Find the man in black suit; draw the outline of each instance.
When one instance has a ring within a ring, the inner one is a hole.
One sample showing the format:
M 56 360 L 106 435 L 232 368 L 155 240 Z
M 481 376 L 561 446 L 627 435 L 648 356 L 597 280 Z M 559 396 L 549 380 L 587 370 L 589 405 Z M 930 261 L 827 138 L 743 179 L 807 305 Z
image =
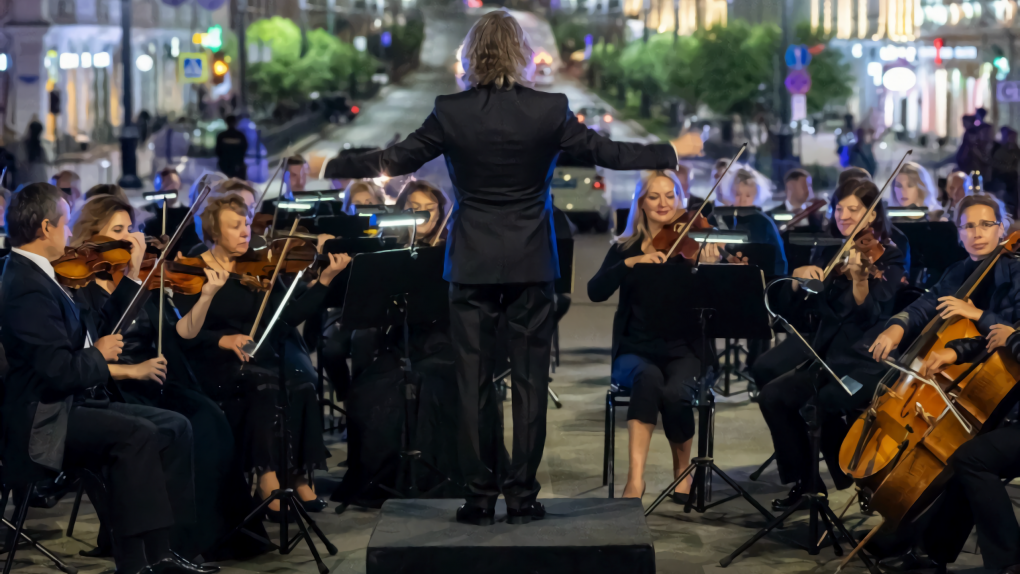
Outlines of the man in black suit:
M 215 152 L 218 160 L 218 169 L 228 177 L 233 177 L 246 180 L 247 169 L 245 158 L 248 147 L 248 142 L 243 132 L 237 128 L 238 120 L 237 116 L 226 116 L 227 129 L 217 135 L 216 140 Z
M 109 517 L 115 533 L 117 568 L 123 574 L 184 573 L 195 574 L 214 570 L 197 567 L 176 557 L 169 548 L 169 527 L 176 518 L 194 514 L 191 469 L 191 430 L 187 419 L 175 413 L 142 406 L 110 403 L 102 388 L 109 378 L 138 379 L 165 376 L 165 362 L 142 365 L 107 365 L 117 359 L 123 346 L 121 335 L 93 336 L 69 293 L 58 284 L 51 262 L 63 255 L 68 235 L 69 206 L 58 188 L 45 182 L 25 186 L 14 195 L 6 214 L 6 227 L 12 247 L 0 285 L 0 334 L 10 366 L 4 381 L 2 413 L 4 480 L 23 486 L 62 470 L 85 469 L 90 476 L 104 475 L 109 497 L 97 488 L 94 499 L 108 499 Z M 137 274 L 141 257 L 137 256 L 126 271 L 126 276 L 103 311 L 110 316 L 126 308 L 138 289 Z
M 815 198 L 811 175 L 805 170 L 801 168 L 795 168 L 787 173 L 784 178 L 784 184 L 786 196 L 784 203 L 765 213 L 774 218 L 777 213 L 789 213 L 796 215 L 802 212 Z M 821 231 L 825 221 L 825 209 L 819 209 L 794 226 L 796 231 L 816 233 Z M 786 221 L 777 221 L 778 226 Z
M 456 197 L 451 218 L 444 277 L 450 283 L 451 333 L 457 352 L 457 381 L 460 397 L 459 458 L 472 495 L 458 511 L 457 520 L 479 524 L 493 524 L 495 499 L 503 491 L 510 523 L 523 523 L 544 516 L 544 508 L 536 500 L 540 486 L 535 477 L 544 450 L 550 344 L 554 324 L 553 283 L 559 273 L 549 184 L 557 156 L 562 152 L 591 163 L 613 169 L 663 169 L 677 166 L 677 151 L 668 144 L 644 145 L 612 142 L 578 121 L 563 94 L 537 92 L 523 85 L 533 72 L 532 51 L 519 24 L 505 11 L 493 11 L 479 19 L 468 34 L 463 47 L 464 81 L 472 87 L 461 93 L 437 97 L 434 110 L 421 127 L 400 143 L 382 151 L 333 159 L 326 168 L 326 178 L 358 178 L 409 174 L 434 158 L 444 154 Z M 514 432 L 512 464 L 507 469 L 497 468 L 501 428 L 492 381 L 496 332 L 501 316 L 509 323 Z M 699 154 L 701 140 L 695 135 L 680 138 L 673 144 Z M 503 54 L 505 61 L 496 61 L 481 54 Z

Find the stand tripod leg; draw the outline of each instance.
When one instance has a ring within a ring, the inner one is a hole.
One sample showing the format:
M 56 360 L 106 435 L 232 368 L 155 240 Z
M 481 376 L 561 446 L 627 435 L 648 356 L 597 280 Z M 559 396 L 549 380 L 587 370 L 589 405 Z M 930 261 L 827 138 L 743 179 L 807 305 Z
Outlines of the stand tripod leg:
M 683 481 L 690 473 L 696 469 L 696 465 L 692 463 L 664 490 L 644 513 L 646 517 L 652 513 L 658 505 L 662 503 L 669 494 L 674 491 L 681 481 Z
M 338 551 L 336 547 L 330 542 L 314 520 L 309 515 L 305 509 L 299 503 L 294 506 L 299 515 L 308 525 L 324 545 L 331 556 L 332 555 L 336 555 Z
M 22 531 L 20 535 L 21 539 L 27 542 L 52 562 L 58 569 L 67 574 L 76 574 L 78 570 L 74 567 L 66 564 L 53 554 L 44 546 L 32 538 L 26 533 Z M 10 530 L 15 530 L 15 526 L 5 518 L 0 518 L 0 522 Z
M 713 462 L 710 469 L 717 474 L 733 489 L 742 497 L 746 500 L 768 520 L 774 520 L 775 516 L 766 509 L 755 499 L 727 475 Z
M 291 506 L 292 510 L 296 511 L 295 521 L 301 533 L 300 538 L 303 538 L 308 546 L 320 574 L 329 574 L 329 570 L 323 562 L 311 537 L 305 525 L 302 515 L 303 508 L 300 507 L 300 503 L 295 500 L 296 496 L 292 495 L 285 501 L 281 501 L 282 506 L 284 504 Z M 305 519 L 308 515 L 304 515 Z
M 562 408 L 562 404 L 557 393 L 553 390 L 551 386 L 547 386 L 548 395 L 553 402 L 556 408 L 558 409 Z
M 856 500 L 858 496 L 859 492 L 855 492 L 850 498 L 841 513 L 839 514 L 838 518 L 841 522 L 843 517 Z M 825 539 L 827 533 L 823 533 L 821 537 L 818 542 L 818 545 L 821 546 Z
M 833 525 L 827 513 L 823 510 L 819 515 L 825 529 L 825 532 L 817 545 L 818 549 L 823 545 L 821 541 L 825 539 L 825 533 L 832 537 L 833 552 L 838 557 L 843 556 L 842 548 L 838 542 L 838 538 L 835 534 Z
M 723 567 L 727 566 L 739 555 L 749 548 L 767 534 L 784 522 L 787 518 L 800 509 L 809 499 L 803 496 L 796 505 L 792 506 L 757 532 L 750 539 L 746 541 L 732 553 L 720 560 L 719 564 Z
M 775 460 L 776 456 L 774 452 L 758 469 L 749 475 L 749 479 L 756 482 L 761 475 Z

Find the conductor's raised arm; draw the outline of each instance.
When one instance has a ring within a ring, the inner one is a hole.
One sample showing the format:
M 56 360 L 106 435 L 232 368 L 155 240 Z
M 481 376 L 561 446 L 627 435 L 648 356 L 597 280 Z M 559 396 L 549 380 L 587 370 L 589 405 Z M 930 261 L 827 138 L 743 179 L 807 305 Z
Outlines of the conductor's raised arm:
M 426 119 L 423 125 L 402 141 L 384 150 L 335 158 L 328 163 L 325 170 L 325 177 L 331 179 L 362 178 L 378 177 L 383 175 L 389 177 L 413 173 L 425 164 L 443 153 L 443 131 L 434 111 Z
M 570 109 L 565 95 L 559 95 L 562 99 L 565 112 L 561 134 L 560 148 L 572 157 L 607 168 L 616 170 L 667 169 L 676 168 L 678 156 L 672 145 L 667 143 L 651 145 L 614 141 L 585 126 Z

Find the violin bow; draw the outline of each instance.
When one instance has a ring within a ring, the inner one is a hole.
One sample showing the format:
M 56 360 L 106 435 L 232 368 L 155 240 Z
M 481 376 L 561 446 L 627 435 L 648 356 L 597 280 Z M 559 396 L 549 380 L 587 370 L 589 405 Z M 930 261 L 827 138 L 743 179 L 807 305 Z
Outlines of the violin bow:
M 157 358 L 162 356 L 162 349 L 164 322 L 165 296 L 164 287 L 165 289 L 165 265 L 160 265 L 160 272 L 159 297 L 159 313 L 157 337 Z M 161 238 L 166 236 L 167 212 L 168 202 L 164 198 L 162 209 L 162 221 Z M 165 245 L 162 253 L 165 255 L 166 251 Z
M 824 270 L 822 276 L 824 280 L 841 260 L 843 256 L 853 244 L 855 236 L 869 224 L 868 219 L 880 203 L 884 192 L 899 173 L 907 160 L 912 153 L 913 149 L 908 149 L 893 172 L 880 190 L 874 201 L 846 238 L 840 249 Z
M 286 164 L 286 158 L 290 156 L 285 156 L 278 165 L 272 176 L 266 184 L 266 185 L 255 204 L 252 210 L 257 212 L 260 207 L 263 200 L 268 190 L 275 178 L 280 172 L 282 167 Z
M 205 200 L 211 191 L 211 186 L 208 183 L 190 207 L 188 212 L 168 242 L 151 270 L 141 282 L 141 287 L 137 292 L 112 330 L 110 334 L 118 334 L 128 318 L 132 318 L 148 295 L 149 291 L 145 286 L 157 268 L 162 268 L 166 256 L 177 244 L 188 224 L 192 222 L 194 215 L 198 208 Z
M 705 197 L 703 202 L 695 213 L 680 231 L 678 237 L 668 252 L 666 258 L 670 258 L 677 247 L 690 230 L 694 222 L 704 209 L 709 203 L 714 192 L 722 182 L 730 169 L 738 160 L 749 145 L 745 142 L 728 164 Z
M 443 231 L 448 223 L 448 222 L 453 211 L 453 206 L 451 206 L 450 210 L 446 213 L 443 220 L 441 225 L 438 230 L 434 238 L 430 241 L 430 246 L 435 246 L 441 236 Z
M 829 203 L 822 199 L 814 199 L 810 205 L 788 221 L 779 226 L 780 233 L 785 232 L 823 207 L 827 206 Z
M 292 237 L 288 237 L 285 243 L 280 257 L 278 261 L 268 288 L 265 294 L 251 331 L 249 337 L 253 339 L 257 332 L 258 326 L 266 308 L 271 293 L 284 263 L 292 241 Z M 291 230 L 291 234 L 295 233 L 299 222 L 301 218 L 296 217 Z M 249 354 L 253 354 L 254 350 Z

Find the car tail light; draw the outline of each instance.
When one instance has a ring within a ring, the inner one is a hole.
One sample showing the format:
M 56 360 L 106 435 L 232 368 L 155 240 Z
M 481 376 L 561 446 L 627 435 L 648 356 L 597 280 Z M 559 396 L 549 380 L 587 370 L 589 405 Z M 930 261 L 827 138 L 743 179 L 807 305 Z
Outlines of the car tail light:
M 359 106 L 355 106 L 357 105 L 351 107 L 351 112 L 355 114 L 356 114 L 360 113 L 360 109 Z
M 577 114 L 577 118 L 580 123 L 584 123 L 585 119 L 585 116 L 582 114 Z
M 593 185 L 593 189 L 599 190 L 603 190 L 605 188 L 604 179 L 602 176 L 598 175 L 595 178 Z
M 603 117 L 603 121 L 606 123 L 610 123 L 613 121 L 613 117 L 609 114 L 605 114 Z

